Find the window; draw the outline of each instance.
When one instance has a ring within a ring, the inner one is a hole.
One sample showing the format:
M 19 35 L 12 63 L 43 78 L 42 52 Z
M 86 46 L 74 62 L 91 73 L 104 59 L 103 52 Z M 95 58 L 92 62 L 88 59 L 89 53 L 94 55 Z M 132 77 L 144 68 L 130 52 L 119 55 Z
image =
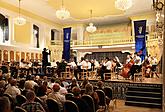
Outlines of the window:
M 9 40 L 9 31 L 8 18 L 4 18 L 6 17 L 1 14 L 0 15 L 0 43 L 4 43 Z
M 33 39 L 34 47 L 39 48 L 39 27 L 37 25 L 33 25 L 33 36 L 34 38 Z

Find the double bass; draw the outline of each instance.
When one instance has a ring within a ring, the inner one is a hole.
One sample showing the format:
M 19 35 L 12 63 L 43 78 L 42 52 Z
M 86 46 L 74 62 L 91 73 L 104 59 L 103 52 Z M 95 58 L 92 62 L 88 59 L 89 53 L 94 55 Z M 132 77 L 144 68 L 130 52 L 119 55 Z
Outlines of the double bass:
M 126 63 L 122 69 L 121 76 L 123 76 L 125 78 L 129 78 L 130 74 L 129 76 L 129 72 L 131 68 L 134 64 L 134 60 L 132 58 L 127 64 Z

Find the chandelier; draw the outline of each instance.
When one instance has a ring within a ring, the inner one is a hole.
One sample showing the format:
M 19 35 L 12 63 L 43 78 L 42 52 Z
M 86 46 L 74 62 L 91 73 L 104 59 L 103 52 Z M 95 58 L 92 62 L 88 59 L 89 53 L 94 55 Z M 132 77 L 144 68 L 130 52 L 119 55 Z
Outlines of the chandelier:
M 19 16 L 15 18 L 14 19 L 14 23 L 17 25 L 21 25 L 19 26 L 26 24 L 26 18 L 25 20 L 22 16 L 21 18 L 21 12 L 20 14 L 21 10 L 21 5 L 20 4 L 21 0 L 19 0 Z
M 131 6 L 132 8 L 132 4 L 133 6 L 132 0 L 116 0 L 115 3 L 115 7 L 120 10 L 124 11 L 130 8 Z
M 97 30 L 96 26 L 93 26 L 95 25 L 91 22 L 90 21 L 89 26 L 86 27 L 86 31 L 90 33 L 92 33 L 96 31 Z M 92 20 L 92 10 L 90 10 L 91 18 Z
M 62 0 L 62 4 L 61 9 L 57 10 L 56 13 L 56 17 L 63 20 L 68 19 L 70 16 L 70 12 L 64 8 L 64 5 L 63 0 Z

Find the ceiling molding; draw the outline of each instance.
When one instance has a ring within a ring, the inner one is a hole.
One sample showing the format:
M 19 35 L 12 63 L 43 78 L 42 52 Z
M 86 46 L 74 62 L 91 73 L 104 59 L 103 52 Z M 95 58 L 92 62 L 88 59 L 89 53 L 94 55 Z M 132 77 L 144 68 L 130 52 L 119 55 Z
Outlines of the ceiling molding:
M 21 15 L 23 15 L 31 18 L 45 23 L 51 25 L 55 26 L 59 28 L 62 28 L 62 25 L 59 24 L 54 22 L 55 21 L 48 20 L 48 19 L 35 14 L 31 12 L 25 10 L 21 8 Z M 0 1 L 0 7 L 11 11 L 17 13 L 18 13 L 18 7 L 15 6 L 5 2 Z

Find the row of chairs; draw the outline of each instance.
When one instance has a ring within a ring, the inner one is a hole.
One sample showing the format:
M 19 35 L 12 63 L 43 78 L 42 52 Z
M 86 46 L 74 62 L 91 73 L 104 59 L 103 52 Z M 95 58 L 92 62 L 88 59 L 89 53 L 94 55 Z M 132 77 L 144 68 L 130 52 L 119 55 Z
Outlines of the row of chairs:
M 80 76 L 82 78 L 88 78 L 86 79 L 91 78 L 95 79 L 94 78 L 96 79 L 97 77 L 97 70 L 92 68 L 92 69 L 90 72 L 87 67 L 83 67 L 82 72 L 80 72 L 78 77 L 80 80 Z M 65 71 L 66 72 L 61 72 L 60 77 L 64 77 L 68 79 L 72 79 L 74 76 L 74 71 L 71 71 L 70 66 L 66 66 Z

